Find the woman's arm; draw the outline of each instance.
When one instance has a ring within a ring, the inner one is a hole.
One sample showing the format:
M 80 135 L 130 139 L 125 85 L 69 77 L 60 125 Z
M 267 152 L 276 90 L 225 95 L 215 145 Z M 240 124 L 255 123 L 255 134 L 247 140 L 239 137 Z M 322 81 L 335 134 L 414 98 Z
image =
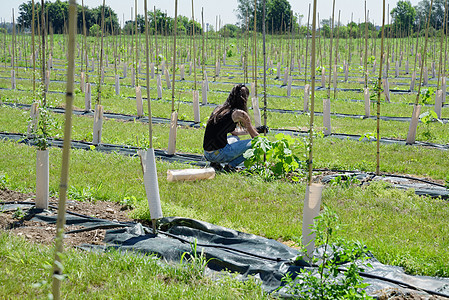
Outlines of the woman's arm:
M 253 138 L 259 135 L 258 133 L 251 123 L 250 117 L 249 116 L 245 111 L 236 109 L 232 114 L 232 118 L 234 122 L 238 123 L 238 122 L 242 124 L 245 128 L 248 134 Z

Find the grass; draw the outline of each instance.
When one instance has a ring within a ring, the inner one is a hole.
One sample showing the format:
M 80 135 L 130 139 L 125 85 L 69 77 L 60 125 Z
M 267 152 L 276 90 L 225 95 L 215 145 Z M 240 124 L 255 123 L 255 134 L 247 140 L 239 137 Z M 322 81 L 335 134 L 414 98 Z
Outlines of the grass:
M 237 299 L 269 299 L 268 295 L 264 294 L 257 282 L 253 280 L 242 282 L 236 280 L 231 277 L 215 282 L 207 277 L 197 276 L 195 267 L 188 264 L 180 265 L 173 265 L 162 263 L 153 256 L 141 256 L 129 253 L 109 252 L 105 254 L 70 249 L 63 254 L 64 272 L 67 276 L 61 286 L 61 296 L 68 299 L 142 299 L 150 297 L 154 299 Z M 6 233 L 0 233 L 0 260 L 2 264 L 0 298 L 5 299 L 39 299 L 46 298 L 51 291 L 50 270 L 53 253 L 53 247 L 31 244 L 24 239 L 11 236 Z
M 385 184 L 377 183 L 367 187 L 345 189 L 341 187 L 325 187 L 322 201 L 335 210 L 346 226 L 346 230 L 341 233 L 341 237 L 359 240 L 367 245 L 381 262 L 402 266 L 410 273 L 435 276 L 449 276 L 449 268 L 447 264 L 449 243 L 446 237 L 449 233 L 449 221 L 445 217 L 449 212 L 449 208 L 446 201 L 417 196 L 411 191 L 406 192 L 394 189 Z M 186 166 L 158 161 L 157 166 L 162 207 L 165 216 L 179 216 L 199 219 L 216 224 L 275 239 L 294 240 L 301 236 L 302 205 L 305 189 L 304 184 L 296 184 L 282 181 L 266 182 L 257 177 L 247 176 L 240 174 L 218 174 L 214 180 L 205 181 L 169 183 L 165 180 L 167 169 L 186 168 Z M 148 207 L 138 157 L 126 157 L 115 154 L 107 155 L 90 151 L 73 150 L 71 157 L 71 170 L 70 185 L 77 187 L 93 187 L 95 198 L 116 201 L 133 196 L 137 199 L 137 207 L 131 215 L 136 218 L 149 219 Z M 35 149 L 9 142 L 2 142 L 0 146 L 1 153 L 5 153 L 5 159 L 0 162 L 0 171 L 10 177 L 8 185 L 11 189 L 32 192 L 34 188 L 34 177 Z M 57 191 L 61 149 L 51 149 L 50 190 Z

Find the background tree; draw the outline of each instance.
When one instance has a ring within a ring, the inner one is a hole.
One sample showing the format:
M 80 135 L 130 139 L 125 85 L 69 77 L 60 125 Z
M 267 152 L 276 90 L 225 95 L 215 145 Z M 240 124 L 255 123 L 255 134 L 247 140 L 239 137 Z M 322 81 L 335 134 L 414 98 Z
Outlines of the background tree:
M 445 3 L 446 0 L 434 0 L 432 8 L 432 15 L 430 21 L 430 26 L 437 30 L 441 29 L 444 21 Z M 416 27 L 425 28 L 426 20 L 430 5 L 430 0 L 421 0 L 415 8 L 416 13 L 415 31 L 418 28 Z
M 393 30 L 398 33 L 402 31 L 407 35 L 410 33 L 414 26 L 416 14 L 415 8 L 411 5 L 410 1 L 398 1 L 396 7 L 391 10 L 391 15 L 393 22 Z

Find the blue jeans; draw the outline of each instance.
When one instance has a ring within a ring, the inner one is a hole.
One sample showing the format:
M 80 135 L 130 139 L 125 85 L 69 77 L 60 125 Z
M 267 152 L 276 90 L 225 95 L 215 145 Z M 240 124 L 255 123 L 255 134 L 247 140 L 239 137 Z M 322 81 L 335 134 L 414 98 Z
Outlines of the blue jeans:
M 247 150 L 251 148 L 251 139 L 245 140 L 241 140 L 236 136 L 231 136 L 227 137 L 228 144 L 224 147 L 220 149 L 213 151 L 204 151 L 204 155 L 207 160 L 211 162 L 224 163 L 228 163 L 232 167 L 236 167 L 244 161 L 243 153 Z

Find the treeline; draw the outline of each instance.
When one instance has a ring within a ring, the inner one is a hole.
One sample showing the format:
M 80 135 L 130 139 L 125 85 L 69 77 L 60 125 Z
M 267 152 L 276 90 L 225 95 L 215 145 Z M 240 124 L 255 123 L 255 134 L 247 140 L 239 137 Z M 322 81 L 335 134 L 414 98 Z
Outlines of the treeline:
M 44 6 L 45 25 L 48 33 L 50 29 L 57 34 L 65 32 L 68 16 L 68 1 L 57 0 L 54 2 L 45 1 Z M 101 19 L 103 6 L 92 8 L 85 6 L 78 5 L 77 14 L 78 14 L 77 21 L 78 32 L 83 32 L 85 26 L 88 35 L 96 35 L 101 25 Z M 104 6 L 105 16 L 104 32 L 107 34 L 118 34 L 122 32 L 128 34 L 135 32 L 136 24 L 135 20 L 129 20 L 120 26 L 116 12 L 110 6 Z M 158 34 L 164 35 L 172 33 L 174 28 L 174 18 L 167 16 L 167 14 L 158 9 L 155 11 L 148 11 L 148 19 L 150 32 L 153 33 L 157 30 Z M 32 10 L 33 6 L 32 1 L 28 1 L 19 5 L 19 15 L 17 19 L 17 26 L 22 29 L 30 29 L 32 21 Z M 190 34 L 192 30 L 192 20 L 184 16 L 178 16 L 178 33 Z M 41 4 L 36 0 L 34 5 L 35 7 L 35 29 L 37 30 L 41 24 L 42 13 Z M 145 20 L 143 15 L 137 15 L 137 32 L 145 32 Z M 198 22 L 195 22 L 195 33 L 202 34 L 202 28 Z

